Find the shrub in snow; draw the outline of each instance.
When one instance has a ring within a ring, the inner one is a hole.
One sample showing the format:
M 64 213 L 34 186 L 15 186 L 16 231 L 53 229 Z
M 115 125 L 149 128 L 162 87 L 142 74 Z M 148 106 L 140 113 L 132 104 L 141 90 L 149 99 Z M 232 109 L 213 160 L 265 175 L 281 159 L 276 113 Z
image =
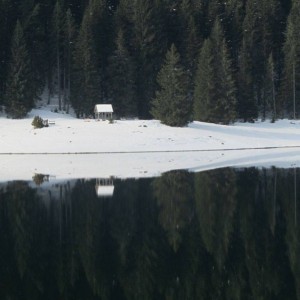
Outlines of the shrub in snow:
M 32 127 L 33 125 L 35 129 L 37 128 L 41 128 L 45 127 L 45 124 L 43 119 L 39 116 L 35 116 L 32 122 Z

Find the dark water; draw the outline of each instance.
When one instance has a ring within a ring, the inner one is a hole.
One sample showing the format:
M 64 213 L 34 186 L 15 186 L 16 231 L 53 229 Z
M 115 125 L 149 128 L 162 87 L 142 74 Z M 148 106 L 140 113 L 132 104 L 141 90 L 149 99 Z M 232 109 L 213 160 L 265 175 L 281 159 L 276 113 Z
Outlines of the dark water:
M 223 169 L 194 174 L 183 171 L 169 172 L 158 178 L 133 180 L 114 180 L 110 182 L 102 180 L 77 180 L 51 185 L 46 176 L 35 176 L 35 182 L 12 182 L 0 185 L 0 299 L 136 299 L 140 300 L 151 299 L 300 299 L 300 198 L 300 171 L 295 169 Z

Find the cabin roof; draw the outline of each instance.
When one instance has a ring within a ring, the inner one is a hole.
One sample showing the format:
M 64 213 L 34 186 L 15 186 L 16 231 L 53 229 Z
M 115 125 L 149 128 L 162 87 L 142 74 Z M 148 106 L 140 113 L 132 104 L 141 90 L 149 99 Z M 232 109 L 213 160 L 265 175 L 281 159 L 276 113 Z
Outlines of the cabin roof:
M 97 113 L 113 113 L 113 109 L 111 104 L 96 104 L 95 107 L 94 112 Z

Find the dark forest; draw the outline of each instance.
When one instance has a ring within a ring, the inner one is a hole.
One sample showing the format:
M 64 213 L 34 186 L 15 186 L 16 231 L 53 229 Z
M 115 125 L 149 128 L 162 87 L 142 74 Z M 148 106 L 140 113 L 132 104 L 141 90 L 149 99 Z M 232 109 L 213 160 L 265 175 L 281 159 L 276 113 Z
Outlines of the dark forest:
M 95 103 L 112 103 L 117 117 L 156 118 L 171 126 L 183 126 L 191 120 L 228 124 L 238 120 L 252 122 L 259 118 L 274 121 L 280 118 L 298 118 L 300 111 L 300 2 L 296 0 L 89 0 L 0 0 L 0 104 L 10 118 L 22 118 L 35 106 L 44 91 L 50 102 L 54 95 L 59 99 L 59 110 L 68 111 L 71 104 L 79 118 L 92 114 Z

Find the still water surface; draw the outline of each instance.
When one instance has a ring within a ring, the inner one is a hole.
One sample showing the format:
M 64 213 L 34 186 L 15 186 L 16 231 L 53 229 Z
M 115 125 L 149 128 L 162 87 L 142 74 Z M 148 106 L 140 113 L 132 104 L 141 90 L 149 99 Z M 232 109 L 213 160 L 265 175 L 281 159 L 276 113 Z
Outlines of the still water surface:
M 183 171 L 169 172 L 158 178 L 132 180 L 105 179 L 84 180 L 80 179 L 52 184 L 46 176 L 36 176 L 32 182 L 15 181 L 0 185 L 0 299 L 73 299 L 131 299 L 143 300 L 152 299 L 300 299 L 300 201 L 300 172 L 296 169 L 235 169 L 228 168 L 193 174 Z

